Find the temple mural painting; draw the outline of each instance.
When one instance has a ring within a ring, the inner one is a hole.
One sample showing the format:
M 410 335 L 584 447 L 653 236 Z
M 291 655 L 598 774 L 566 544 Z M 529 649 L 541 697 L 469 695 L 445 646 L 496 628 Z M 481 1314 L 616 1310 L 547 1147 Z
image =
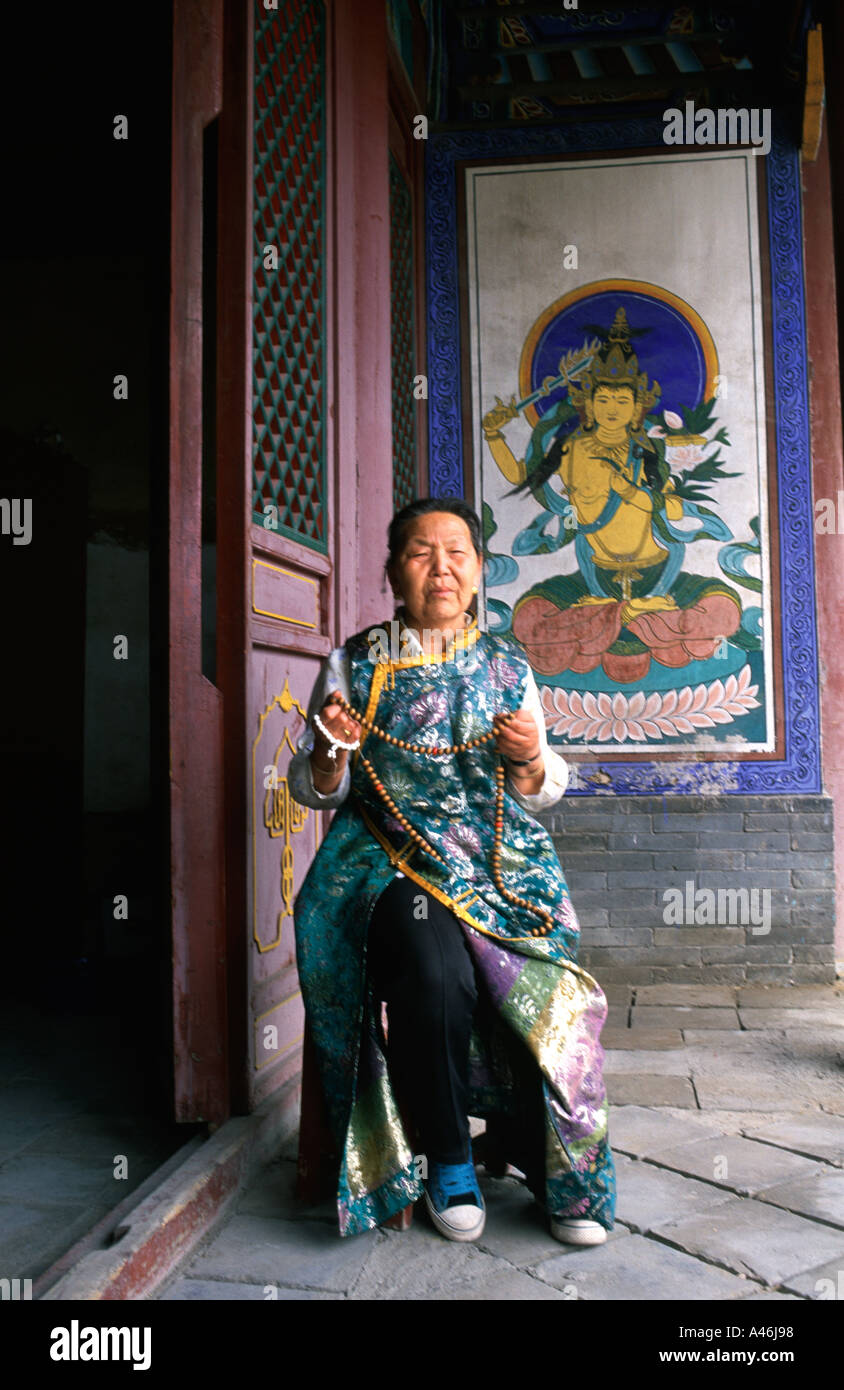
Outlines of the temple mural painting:
M 536 674 L 552 743 L 615 752 L 763 753 L 774 748 L 774 663 L 763 331 L 754 159 L 749 151 L 702 156 L 477 166 L 466 170 L 466 288 L 475 483 L 484 521 L 486 556 L 482 612 L 491 631 L 511 632 L 521 642 Z

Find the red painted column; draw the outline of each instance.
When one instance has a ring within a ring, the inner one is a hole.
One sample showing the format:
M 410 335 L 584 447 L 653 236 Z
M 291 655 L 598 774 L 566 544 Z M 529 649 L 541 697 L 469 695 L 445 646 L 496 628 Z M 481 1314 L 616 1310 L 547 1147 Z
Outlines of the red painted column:
M 332 204 L 333 232 L 328 291 L 332 297 L 334 374 L 333 453 L 333 521 L 335 540 L 335 633 L 338 644 L 353 632 L 392 613 L 392 592 L 381 593 L 387 528 L 392 512 L 392 465 L 387 33 L 384 0 L 334 0 L 330 13 L 330 52 L 332 92 L 328 179 Z
M 804 247 L 810 389 L 813 498 L 832 498 L 838 512 L 839 493 L 844 505 L 844 477 L 835 264 L 828 138 L 825 130 L 816 162 L 802 164 L 804 204 Z M 844 574 L 844 534 L 832 533 L 815 535 L 816 593 L 818 624 L 823 786 L 834 799 L 836 899 L 836 960 L 844 960 L 844 644 L 841 639 L 841 579 Z

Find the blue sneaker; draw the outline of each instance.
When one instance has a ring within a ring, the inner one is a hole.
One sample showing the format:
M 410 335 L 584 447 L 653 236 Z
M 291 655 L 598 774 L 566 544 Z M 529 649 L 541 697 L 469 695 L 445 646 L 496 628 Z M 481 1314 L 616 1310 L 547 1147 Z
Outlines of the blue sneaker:
M 474 1166 L 471 1160 L 462 1164 L 446 1164 L 430 1162 L 429 1175 L 424 1181 L 426 1206 L 435 1228 L 448 1239 L 465 1242 L 477 1239 L 483 1232 L 486 1215 L 484 1201 L 477 1182 Z

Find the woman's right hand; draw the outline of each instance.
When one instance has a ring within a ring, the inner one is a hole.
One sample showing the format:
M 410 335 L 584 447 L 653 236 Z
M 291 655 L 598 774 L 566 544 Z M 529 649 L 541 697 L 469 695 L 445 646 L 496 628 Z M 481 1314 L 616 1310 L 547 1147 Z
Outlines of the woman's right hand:
M 319 712 L 320 720 L 333 737 L 346 743 L 353 743 L 361 739 L 362 727 L 357 721 L 352 719 L 338 702 L 341 693 L 336 690 L 330 693 Z M 314 729 L 314 749 L 323 768 L 327 768 L 331 743 L 323 737 L 319 730 Z M 340 769 L 345 763 L 347 753 L 346 749 L 336 749 L 336 763 L 330 764 Z

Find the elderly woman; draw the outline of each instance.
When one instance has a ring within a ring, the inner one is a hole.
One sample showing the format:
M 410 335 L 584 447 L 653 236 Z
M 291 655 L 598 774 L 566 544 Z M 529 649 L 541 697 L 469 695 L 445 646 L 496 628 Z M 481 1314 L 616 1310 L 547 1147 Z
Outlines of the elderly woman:
M 421 499 L 400 510 L 390 525 L 386 571 L 400 608 L 392 623 L 358 633 L 326 658 L 311 696 L 307 724 L 287 774 L 292 794 L 302 805 L 337 810 L 295 901 L 295 925 L 299 976 L 340 1163 L 338 1205 L 341 1236 L 376 1226 L 423 1195 L 434 1227 L 449 1240 L 476 1240 L 484 1230 L 485 1210 L 472 1159 L 469 1116 L 483 1117 L 497 1172 L 508 1162 L 521 1171 L 561 1242 L 597 1245 L 614 1226 L 615 1188 L 599 1038 L 608 1005 L 599 985 L 576 963 L 579 929 L 553 843 L 533 814 L 559 801 L 567 784 L 568 766 L 548 747 L 536 684 L 522 651 L 513 641 L 482 631 L 469 611 L 483 568 L 478 515 L 462 500 Z

